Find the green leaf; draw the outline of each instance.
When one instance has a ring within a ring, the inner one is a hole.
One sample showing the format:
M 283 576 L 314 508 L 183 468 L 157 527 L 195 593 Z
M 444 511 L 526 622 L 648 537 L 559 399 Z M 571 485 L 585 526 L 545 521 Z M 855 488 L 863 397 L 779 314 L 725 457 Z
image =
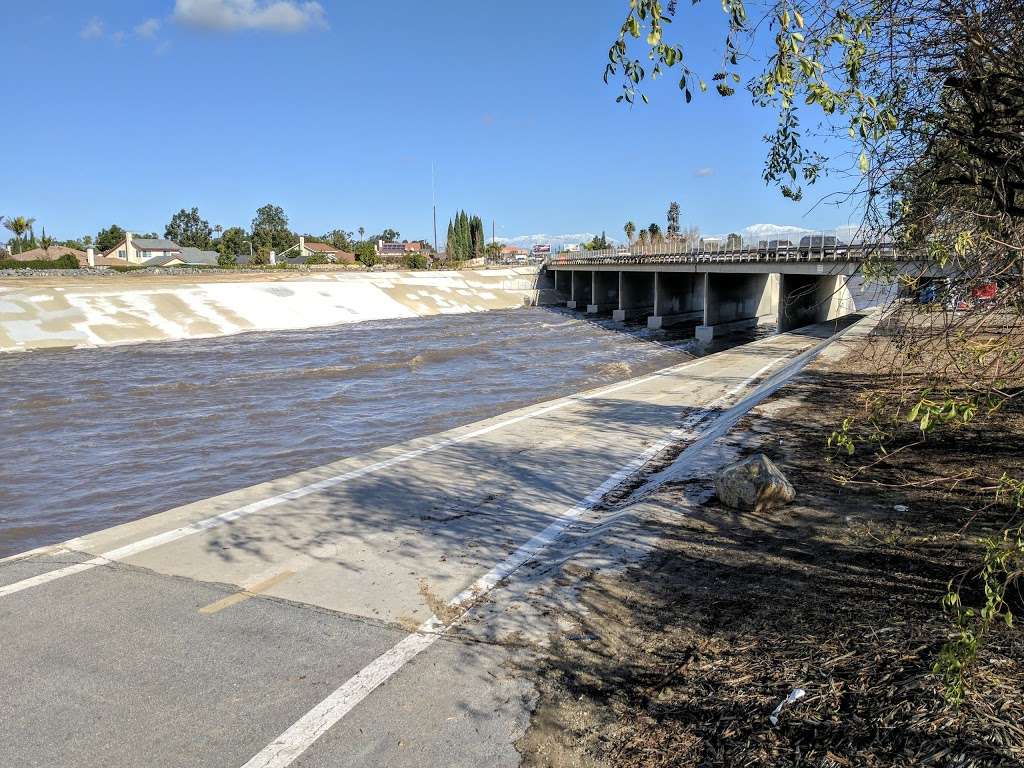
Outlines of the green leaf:
M 865 152 L 862 151 L 859 158 L 859 166 L 860 170 L 864 175 L 868 172 L 870 167 L 868 158 Z

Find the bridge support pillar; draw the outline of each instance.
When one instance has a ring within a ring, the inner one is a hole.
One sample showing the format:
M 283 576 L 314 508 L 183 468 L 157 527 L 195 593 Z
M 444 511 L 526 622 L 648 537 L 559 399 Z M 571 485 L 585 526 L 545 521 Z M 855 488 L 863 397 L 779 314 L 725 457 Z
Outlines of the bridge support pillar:
M 587 306 L 587 314 L 594 314 L 611 310 L 617 307 L 619 302 L 619 272 L 613 271 L 593 270 L 591 274 L 592 278 L 591 301 Z
M 552 270 L 555 291 L 566 295 L 571 294 L 571 284 L 572 280 L 570 271 L 565 270 Z
M 571 278 L 570 299 L 567 303 L 567 307 L 571 309 L 576 309 L 581 307 L 585 307 L 591 302 L 592 290 L 592 271 L 571 270 Z
M 653 311 L 656 273 L 642 272 L 620 271 L 618 275 L 618 297 L 619 301 L 618 308 L 613 311 L 613 322 L 624 322 L 628 319 L 649 314 Z
M 703 343 L 710 343 L 714 337 L 716 329 L 750 327 L 765 323 L 775 323 L 778 315 L 780 276 L 774 273 L 746 274 L 726 273 L 704 273 L 705 282 L 703 324 L 694 329 L 696 338 Z
M 648 328 L 655 330 L 671 325 L 702 318 L 704 311 L 704 276 L 700 274 L 672 272 L 656 272 L 654 288 L 654 314 L 648 318 Z

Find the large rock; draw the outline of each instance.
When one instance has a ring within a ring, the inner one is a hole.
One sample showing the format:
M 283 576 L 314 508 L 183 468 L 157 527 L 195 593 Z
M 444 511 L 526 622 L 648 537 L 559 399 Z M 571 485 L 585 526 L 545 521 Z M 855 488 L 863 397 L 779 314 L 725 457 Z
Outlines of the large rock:
M 714 477 L 715 486 L 719 498 L 725 505 L 735 508 L 761 512 L 794 501 L 796 494 L 795 489 L 778 467 L 765 454 L 756 454 L 744 460 L 720 470 Z

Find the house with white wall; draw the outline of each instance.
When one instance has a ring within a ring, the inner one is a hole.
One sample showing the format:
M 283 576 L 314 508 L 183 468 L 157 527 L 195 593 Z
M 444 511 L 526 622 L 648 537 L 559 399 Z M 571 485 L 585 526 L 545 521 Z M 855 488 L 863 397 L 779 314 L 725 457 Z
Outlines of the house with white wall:
M 116 259 L 129 265 L 146 266 L 207 265 L 216 265 L 218 254 L 214 251 L 205 251 L 190 247 L 182 247 L 170 240 L 157 238 L 140 238 L 127 231 L 125 239 L 103 254 L 107 259 Z

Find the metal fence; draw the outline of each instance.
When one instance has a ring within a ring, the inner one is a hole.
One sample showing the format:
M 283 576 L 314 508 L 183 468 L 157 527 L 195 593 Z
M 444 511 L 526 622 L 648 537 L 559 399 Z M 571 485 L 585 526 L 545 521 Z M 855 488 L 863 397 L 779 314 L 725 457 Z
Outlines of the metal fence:
M 803 235 L 789 239 L 702 239 L 696 242 L 666 239 L 655 243 L 634 243 L 628 246 L 620 246 L 598 251 L 563 251 L 546 258 L 545 263 L 549 265 L 586 265 L 611 264 L 768 262 L 803 261 L 860 261 L 869 257 L 898 260 L 900 255 L 892 242 L 874 241 L 858 238 L 848 241 L 833 233 L 822 232 Z

